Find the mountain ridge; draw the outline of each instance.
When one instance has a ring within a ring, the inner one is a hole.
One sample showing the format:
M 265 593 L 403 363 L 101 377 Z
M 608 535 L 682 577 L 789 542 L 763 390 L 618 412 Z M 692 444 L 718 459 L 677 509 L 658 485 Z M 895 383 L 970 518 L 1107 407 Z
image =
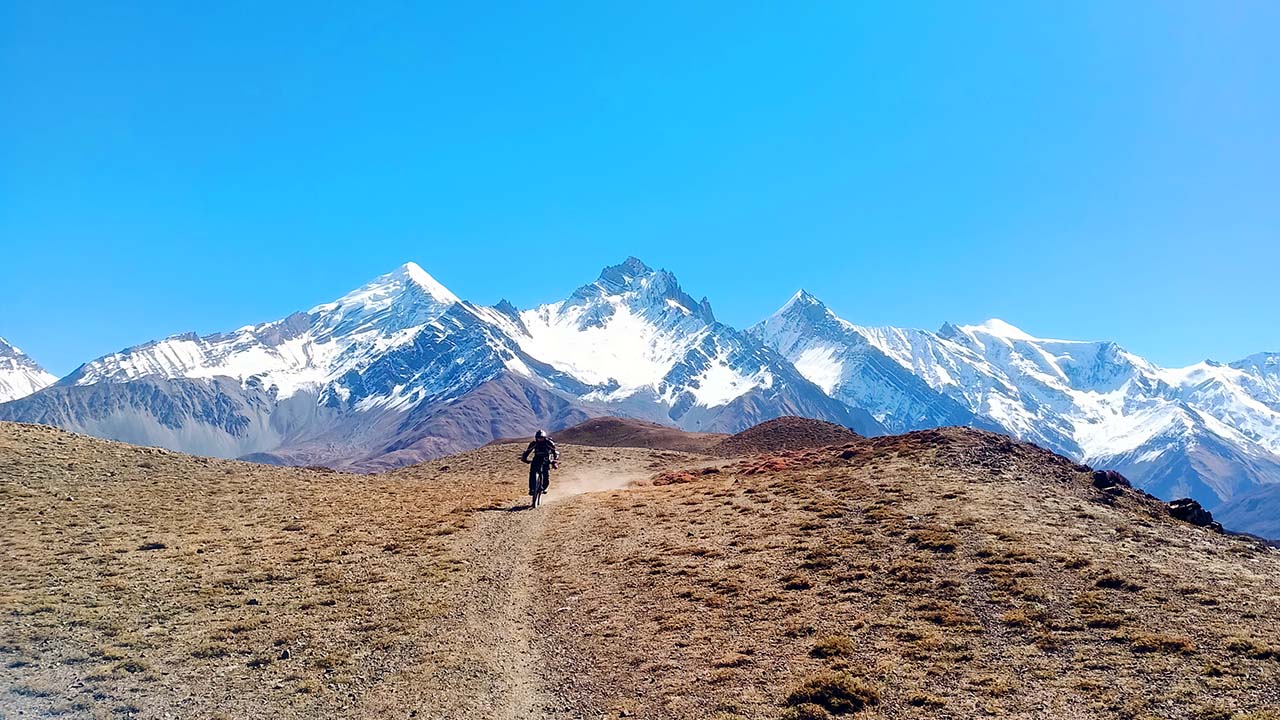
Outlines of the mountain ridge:
M 670 271 L 652 269 L 634 257 L 603 271 L 564 300 L 521 311 L 506 300 L 491 308 L 462 300 L 415 263 L 406 263 L 334 300 L 280 319 L 204 336 L 184 332 L 92 359 L 42 393 L 0 407 L 0 419 L 42 422 L 120 440 L 215 456 L 375 470 L 465 450 L 501 437 L 563 427 L 599 415 L 621 415 L 661 422 L 692 431 L 733 432 L 778 415 L 806 414 L 851 426 L 867 435 L 884 432 L 879 423 L 864 412 L 828 397 L 771 349 L 742 332 L 717 321 L 707 299 L 693 300 Z
M 944 324 L 938 331 L 858 326 L 840 318 L 811 293 L 801 291 L 777 312 L 751 329 L 759 338 L 778 349 L 804 373 L 837 396 L 847 397 L 876 413 L 895 398 L 884 393 L 885 381 L 857 385 L 866 346 L 871 346 L 922 381 L 937 396 L 948 397 L 978 417 L 994 422 L 1005 432 L 1092 465 L 1113 468 L 1133 478 L 1140 486 L 1166 499 L 1187 495 L 1214 509 L 1238 495 L 1280 482 L 1280 413 L 1280 384 L 1273 354 L 1260 353 L 1235 363 L 1204 362 L 1185 368 L 1162 368 L 1112 342 L 1038 338 L 996 317 L 976 325 Z M 1255 521 L 1243 520 L 1245 530 Z
M 557 301 L 522 309 L 505 300 L 489 307 L 461 299 L 415 262 L 406 263 L 336 299 L 276 320 L 203 336 L 184 332 L 102 356 L 28 396 L 0 405 L 0 419 L 43 422 L 119 440 L 217 456 L 367 470 L 411 463 L 542 428 L 554 430 L 597 416 L 624 416 L 697 432 L 733 433 L 774 417 L 797 415 L 833 422 L 868 436 L 956 425 L 1003 432 L 1090 464 L 1117 469 L 1160 497 L 1188 494 L 1212 509 L 1280 481 L 1280 353 L 1261 352 L 1230 363 L 1207 361 L 1183 368 L 1162 368 L 1112 342 L 1039 338 L 997 317 L 975 324 L 944 323 L 938 330 L 861 326 L 842 319 L 810 292 L 799 290 L 779 311 L 744 331 L 717 320 L 709 298 L 695 299 L 669 270 L 654 269 L 633 255 Z M 1251 512 L 1265 512 L 1270 502 L 1251 502 Z

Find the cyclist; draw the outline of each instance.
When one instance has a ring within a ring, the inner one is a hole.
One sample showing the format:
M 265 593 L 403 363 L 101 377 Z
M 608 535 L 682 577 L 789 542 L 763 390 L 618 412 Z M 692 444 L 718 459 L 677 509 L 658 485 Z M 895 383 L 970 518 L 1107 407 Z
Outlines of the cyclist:
M 549 487 L 550 469 L 554 467 L 559 458 L 559 454 L 555 444 L 546 434 L 543 430 L 538 430 L 533 441 L 531 441 L 521 456 L 521 461 L 530 464 L 530 489 L 531 495 L 537 481 L 541 480 L 542 484 L 541 489 L 543 493 Z

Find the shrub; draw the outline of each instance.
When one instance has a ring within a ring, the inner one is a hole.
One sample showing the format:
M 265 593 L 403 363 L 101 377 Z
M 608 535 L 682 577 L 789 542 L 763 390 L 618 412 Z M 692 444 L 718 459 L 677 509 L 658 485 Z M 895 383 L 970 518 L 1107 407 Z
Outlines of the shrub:
M 943 531 L 930 529 L 914 532 L 908 536 L 908 541 L 916 545 L 920 548 L 942 553 L 952 553 L 956 548 L 955 540 L 951 535 Z
M 1175 636 L 1151 633 L 1142 633 L 1129 638 L 1130 645 L 1134 652 L 1144 653 L 1155 652 L 1191 654 L 1195 651 L 1194 644 L 1187 638 Z
M 847 657 L 853 655 L 855 647 L 851 639 L 843 635 L 830 635 L 818 639 L 810 650 L 810 655 L 817 658 Z
M 150 665 L 147 661 L 140 659 L 128 659 L 119 663 L 114 667 L 118 670 L 122 670 L 131 674 L 142 672 L 150 669 Z
M 908 704 L 914 707 L 919 707 L 940 708 L 946 706 L 946 701 L 939 697 L 920 692 L 917 692 L 910 695 L 907 700 Z
M 831 713 L 842 714 L 858 712 L 869 706 L 877 705 L 881 699 L 878 689 L 845 673 L 823 673 L 809 678 L 790 693 L 786 699 L 786 704 L 793 707 L 810 704 L 819 706 Z
M 1237 637 L 1229 641 L 1226 646 L 1227 650 L 1235 654 L 1244 656 L 1252 659 L 1263 660 L 1274 658 L 1280 659 L 1280 651 L 1263 644 L 1253 639 Z
M 1100 576 L 1095 583 L 1096 587 L 1107 589 L 1123 590 L 1129 592 L 1135 592 L 1142 589 L 1141 585 L 1131 581 L 1112 572 L 1107 571 Z
M 806 577 L 799 575 L 790 575 L 782 578 L 784 590 L 806 590 L 812 588 L 812 582 Z
M 1028 614 L 1023 609 L 1014 609 L 1006 612 L 1002 615 L 1002 621 L 1009 625 L 1019 627 L 1027 627 L 1032 624 Z

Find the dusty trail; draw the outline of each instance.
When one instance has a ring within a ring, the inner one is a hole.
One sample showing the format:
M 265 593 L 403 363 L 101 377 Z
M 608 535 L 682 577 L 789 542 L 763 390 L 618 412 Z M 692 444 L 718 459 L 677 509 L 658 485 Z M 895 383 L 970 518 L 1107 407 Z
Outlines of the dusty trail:
M 477 528 L 474 560 L 477 581 L 470 590 L 471 601 L 466 607 L 464 621 L 468 636 L 476 645 L 476 654 L 484 663 L 486 670 L 483 684 L 477 688 L 485 717 L 524 720 L 554 716 L 564 707 L 545 691 L 546 680 L 540 673 L 542 663 L 533 649 L 534 629 L 532 625 L 531 602 L 535 595 L 535 581 L 529 568 L 534 544 L 545 522 L 545 512 L 512 509 L 488 514 Z
M 461 660 L 448 677 L 447 687 L 440 697 L 449 706 L 440 708 L 440 718 L 500 718 L 504 720 L 527 720 L 587 717 L 555 694 L 556 680 L 547 674 L 533 605 L 545 596 L 541 579 L 534 574 L 532 558 L 549 516 L 561 503 L 585 494 L 624 488 L 649 474 L 634 465 L 614 468 L 591 465 L 566 469 L 553 475 L 551 488 L 539 509 L 527 509 L 524 499 L 510 507 L 489 509 L 478 521 L 469 538 L 472 581 L 457 590 L 466 598 L 451 641 L 459 645 L 452 654 Z

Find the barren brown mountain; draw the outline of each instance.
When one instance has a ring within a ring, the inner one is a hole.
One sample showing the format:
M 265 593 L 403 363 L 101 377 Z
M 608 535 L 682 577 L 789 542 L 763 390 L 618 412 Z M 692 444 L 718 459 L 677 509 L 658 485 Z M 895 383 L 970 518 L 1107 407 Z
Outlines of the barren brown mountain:
M 730 436 L 718 433 L 691 433 L 655 423 L 627 418 L 600 417 L 587 420 L 577 425 L 552 433 L 557 443 L 605 447 L 631 447 L 699 453 L 707 453 L 714 445 Z
M 1172 519 L 1165 505 L 1037 448 L 979 431 L 952 429 L 744 457 L 716 458 L 664 450 L 569 446 L 545 507 L 526 511 L 519 445 L 498 445 L 385 474 L 355 475 L 212 460 L 110 443 L 36 426 L 0 424 L 0 664 L 0 717 L 60 715 L 71 717 L 762 718 L 1275 718 L 1280 710 L 1280 554 L 1256 542 Z
M 712 454 L 722 456 L 735 456 L 819 447 L 844 443 L 857 439 L 858 435 L 849 429 L 833 423 L 809 418 L 786 416 L 767 421 L 725 438 L 708 449 Z

